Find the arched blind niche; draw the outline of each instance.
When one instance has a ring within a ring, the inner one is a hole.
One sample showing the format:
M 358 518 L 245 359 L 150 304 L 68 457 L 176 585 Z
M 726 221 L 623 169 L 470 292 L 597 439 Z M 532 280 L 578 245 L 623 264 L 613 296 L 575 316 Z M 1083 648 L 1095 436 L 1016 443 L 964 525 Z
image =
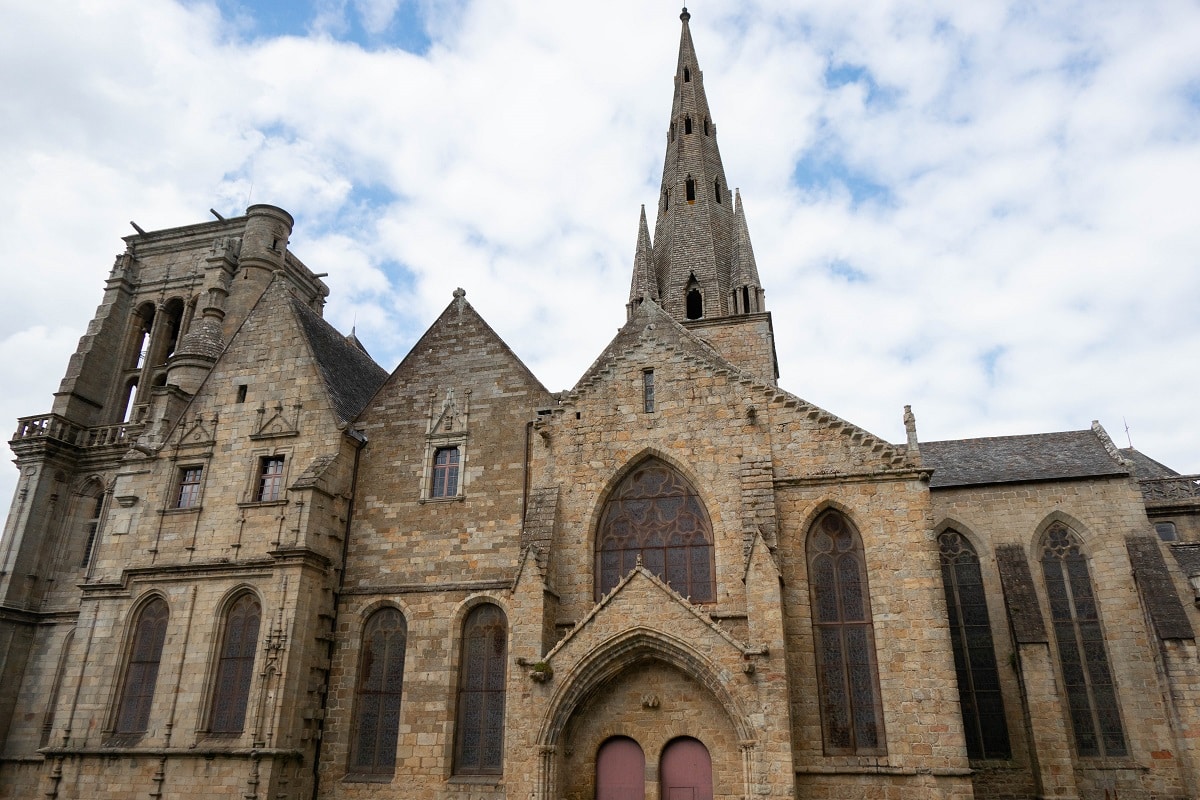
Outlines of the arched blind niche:
M 828 510 L 820 515 L 809 532 L 807 549 L 818 682 L 825 753 L 830 754 L 853 754 L 866 755 L 886 753 L 869 590 L 864 552 L 861 537 L 850 521 L 837 510 Z
M 596 587 L 595 596 L 598 601 L 636 566 L 639 554 L 645 567 L 693 602 L 713 602 L 715 598 L 715 580 L 712 527 L 705 507 L 694 487 L 677 471 L 659 459 L 649 458 L 633 469 L 617 486 L 605 504 L 597 534 L 595 553 Z

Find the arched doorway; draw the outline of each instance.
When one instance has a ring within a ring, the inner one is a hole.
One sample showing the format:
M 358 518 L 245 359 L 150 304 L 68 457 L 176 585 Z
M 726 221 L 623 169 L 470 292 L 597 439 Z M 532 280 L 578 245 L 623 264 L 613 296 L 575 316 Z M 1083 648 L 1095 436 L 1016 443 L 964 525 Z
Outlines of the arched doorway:
M 609 739 L 602 744 L 597 753 L 596 764 L 596 800 L 645 800 L 645 758 L 641 747 L 636 741 L 628 737 L 618 736 Z
M 710 755 L 705 745 L 695 738 L 681 737 L 670 742 L 663 752 L 660 764 L 661 800 L 713 800 L 713 789 L 712 768 Z

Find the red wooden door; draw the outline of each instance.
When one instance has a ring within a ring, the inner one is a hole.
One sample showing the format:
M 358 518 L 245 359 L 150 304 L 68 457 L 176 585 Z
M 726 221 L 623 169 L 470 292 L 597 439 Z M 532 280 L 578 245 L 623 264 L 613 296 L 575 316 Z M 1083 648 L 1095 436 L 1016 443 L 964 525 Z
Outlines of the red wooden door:
M 713 800 L 712 766 L 708 750 L 700 741 L 690 738 L 680 738 L 669 743 L 663 753 L 660 772 L 662 790 L 661 794 L 662 800 Z
M 640 745 L 629 737 L 615 737 L 606 741 L 599 749 L 596 760 L 596 800 L 645 800 L 645 757 Z

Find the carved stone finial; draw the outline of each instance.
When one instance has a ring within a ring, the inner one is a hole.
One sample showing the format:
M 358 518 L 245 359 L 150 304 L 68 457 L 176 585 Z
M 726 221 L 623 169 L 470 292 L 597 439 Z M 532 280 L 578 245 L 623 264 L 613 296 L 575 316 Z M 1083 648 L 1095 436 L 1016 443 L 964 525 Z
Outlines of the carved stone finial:
M 687 10 L 686 5 L 682 10 L 680 17 L 681 21 L 687 23 L 690 19 L 690 14 Z
M 915 416 L 912 411 L 910 405 L 905 405 L 903 418 L 907 436 L 907 450 L 909 461 L 916 465 L 920 465 L 921 461 L 920 453 L 917 434 Z

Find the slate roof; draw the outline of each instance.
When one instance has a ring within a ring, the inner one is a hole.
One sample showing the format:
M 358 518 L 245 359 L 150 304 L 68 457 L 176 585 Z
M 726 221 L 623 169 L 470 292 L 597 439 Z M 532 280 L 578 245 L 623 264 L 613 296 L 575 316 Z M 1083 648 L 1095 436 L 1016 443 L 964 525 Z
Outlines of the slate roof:
M 341 421 L 346 422 L 355 418 L 387 378 L 388 373 L 371 359 L 365 350 L 343 335 L 297 298 L 293 296 L 290 301 L 319 368 L 335 411 Z
M 1179 477 L 1179 473 L 1149 457 L 1134 448 L 1120 448 L 1121 455 L 1133 462 L 1136 476 L 1141 480 Z
M 935 469 L 930 484 L 931 488 L 1070 479 L 1128 474 L 1128 469 L 1111 456 L 1098 436 L 1091 430 L 919 443 L 924 466 Z

